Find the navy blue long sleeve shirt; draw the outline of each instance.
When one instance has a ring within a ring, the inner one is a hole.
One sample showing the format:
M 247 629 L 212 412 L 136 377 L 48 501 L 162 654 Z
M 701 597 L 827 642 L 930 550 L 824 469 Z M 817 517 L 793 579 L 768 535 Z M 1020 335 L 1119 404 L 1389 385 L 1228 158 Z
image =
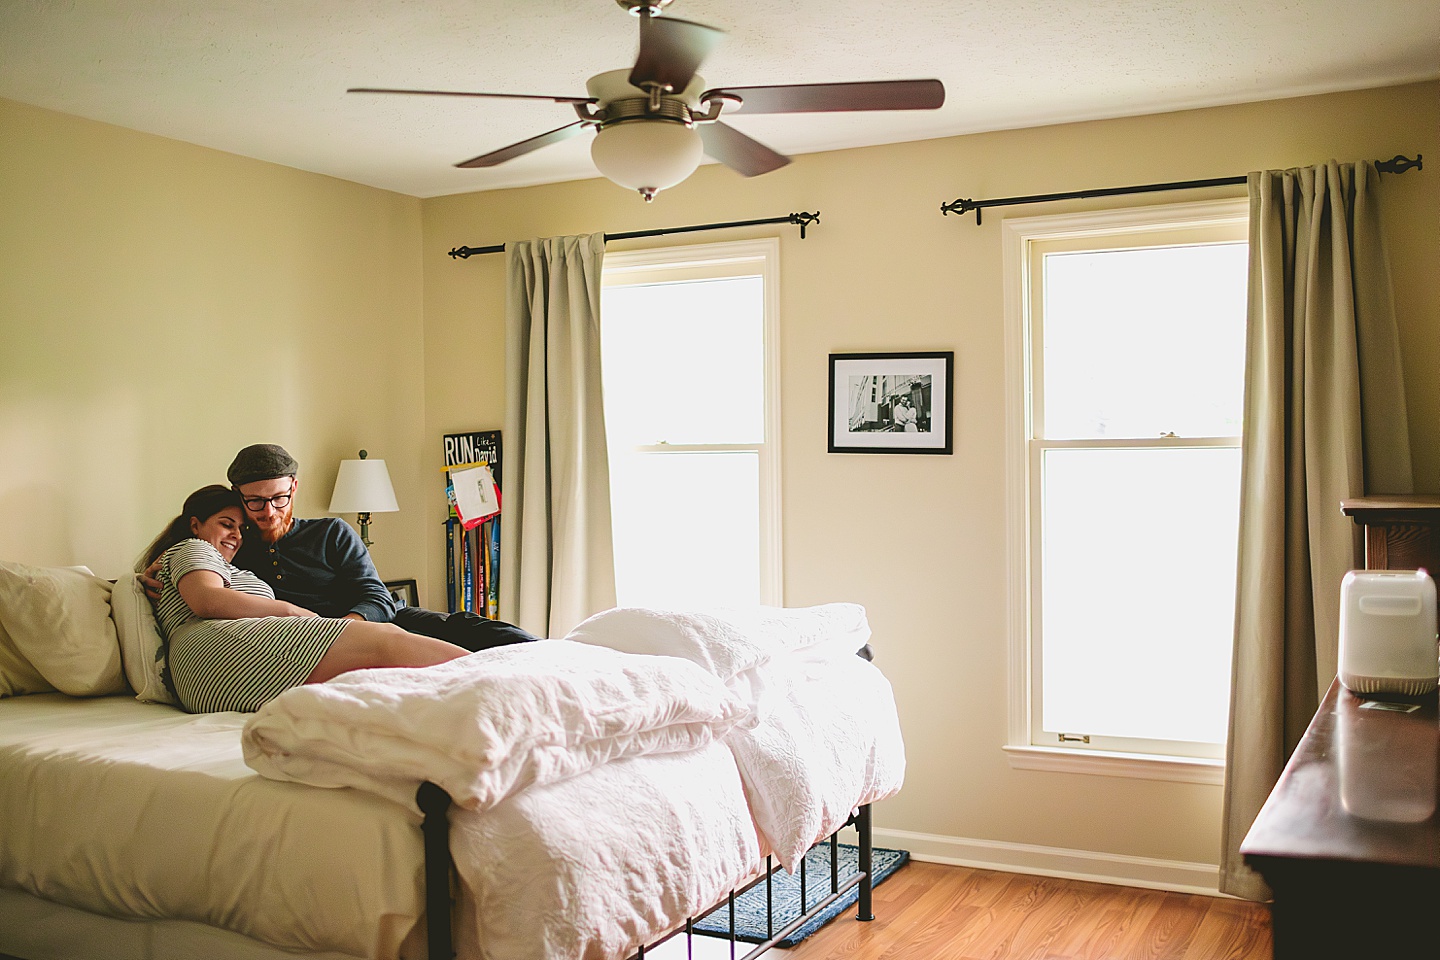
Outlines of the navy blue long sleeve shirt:
M 278 598 L 334 619 L 353 612 L 370 621 L 387 622 L 393 620 L 397 606 L 378 574 L 367 550 L 355 531 L 341 518 L 294 519 L 290 529 L 276 544 L 266 543 L 253 526 L 245 526 L 243 544 L 233 560 L 235 566 L 254 573 L 271 586 Z

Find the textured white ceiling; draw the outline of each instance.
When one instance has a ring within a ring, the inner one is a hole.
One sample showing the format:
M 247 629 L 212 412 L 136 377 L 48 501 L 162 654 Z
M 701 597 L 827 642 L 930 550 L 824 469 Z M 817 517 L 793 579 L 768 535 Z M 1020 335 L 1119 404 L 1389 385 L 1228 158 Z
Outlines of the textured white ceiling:
M 584 96 L 588 76 L 633 63 L 637 23 L 612 0 L 0 0 L 0 95 L 11 99 L 421 197 L 595 176 L 586 135 L 488 170 L 458 170 L 453 163 L 571 122 L 571 107 L 545 102 L 347 95 L 350 85 Z M 669 14 L 720 27 L 729 35 L 700 71 L 711 86 L 937 77 L 947 86 L 947 104 L 939 111 L 734 117 L 733 126 L 789 154 L 1394 84 L 1440 77 L 1440 1 L 1424 0 L 919 0 L 889 4 L 851 0 L 768 0 L 762 3 L 676 0 Z

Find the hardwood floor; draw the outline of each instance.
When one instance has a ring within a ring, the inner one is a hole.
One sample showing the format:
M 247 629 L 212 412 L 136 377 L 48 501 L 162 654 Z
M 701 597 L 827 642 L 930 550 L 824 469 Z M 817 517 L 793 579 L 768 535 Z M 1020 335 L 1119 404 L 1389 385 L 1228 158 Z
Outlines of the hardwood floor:
M 769 954 L 787 960 L 909 960 L 928 957 L 937 960 L 1271 960 L 1269 907 L 1244 901 L 998 872 L 912 861 L 875 889 L 874 922 L 855 922 L 853 908 L 792 950 Z

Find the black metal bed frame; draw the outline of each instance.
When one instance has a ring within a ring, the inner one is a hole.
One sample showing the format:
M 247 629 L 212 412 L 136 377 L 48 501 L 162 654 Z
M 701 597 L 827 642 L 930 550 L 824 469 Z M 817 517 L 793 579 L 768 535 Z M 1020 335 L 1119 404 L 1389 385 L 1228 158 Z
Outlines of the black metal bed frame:
M 841 827 L 854 825 L 858 840 L 858 870 L 841 882 L 838 864 L 838 831 L 827 838 L 831 848 L 829 885 L 830 893 L 809 907 L 805 858 L 800 859 L 801 915 L 775 931 L 772 895 L 773 875 L 781 868 L 768 856 L 764 873 L 699 914 L 703 916 L 728 904 L 730 953 L 733 960 L 736 952 L 735 899 L 764 882 L 766 889 L 767 938 L 738 960 L 750 960 L 765 952 L 857 886 L 857 920 L 873 921 L 872 902 L 873 846 L 869 805 L 863 805 Z M 451 875 L 453 866 L 449 846 L 448 812 L 453 800 L 443 789 L 427 781 L 417 790 L 417 802 L 424 816 L 421 826 L 424 848 L 425 903 L 429 960 L 453 960 Z M 637 951 L 630 960 L 644 960 L 647 948 L 654 948 L 678 935 L 695 936 L 693 916 L 682 926 Z

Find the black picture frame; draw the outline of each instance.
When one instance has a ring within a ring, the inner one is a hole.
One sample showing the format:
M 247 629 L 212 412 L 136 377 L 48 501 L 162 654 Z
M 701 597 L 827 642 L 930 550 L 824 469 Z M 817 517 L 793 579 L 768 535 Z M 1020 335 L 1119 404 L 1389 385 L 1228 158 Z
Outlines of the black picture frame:
M 953 454 L 953 350 L 911 352 L 829 354 L 828 452 L 832 453 L 903 454 Z
M 417 581 L 413 579 L 404 579 L 383 582 L 393 598 L 404 607 L 419 607 Z

